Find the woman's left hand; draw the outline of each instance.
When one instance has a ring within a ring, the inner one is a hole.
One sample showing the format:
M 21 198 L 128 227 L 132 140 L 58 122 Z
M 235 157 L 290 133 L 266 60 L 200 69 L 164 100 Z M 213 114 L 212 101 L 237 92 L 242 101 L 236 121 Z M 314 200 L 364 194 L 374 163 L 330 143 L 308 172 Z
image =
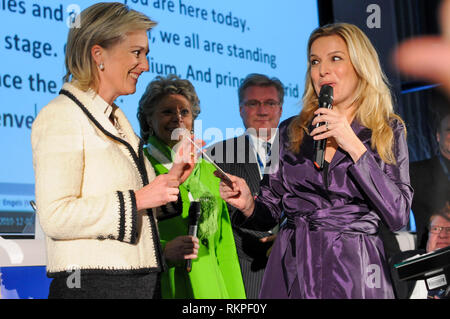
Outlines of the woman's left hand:
M 356 135 L 350 125 L 346 117 L 335 110 L 324 108 L 320 108 L 313 113 L 317 116 L 312 120 L 312 124 L 314 127 L 317 123 L 324 122 L 328 123 L 315 128 L 310 132 L 314 140 L 319 140 L 332 137 L 341 149 L 349 153 L 355 163 L 366 151 L 366 147 Z

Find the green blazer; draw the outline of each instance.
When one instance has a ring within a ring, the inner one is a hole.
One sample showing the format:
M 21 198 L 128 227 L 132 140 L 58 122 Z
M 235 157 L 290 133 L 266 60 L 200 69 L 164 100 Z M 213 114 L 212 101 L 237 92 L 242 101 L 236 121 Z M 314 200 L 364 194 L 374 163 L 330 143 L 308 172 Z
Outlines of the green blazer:
M 229 215 L 226 203 L 220 198 L 219 187 L 219 179 L 213 175 L 216 167 L 200 158 L 189 178 L 179 187 L 182 203 L 176 212 L 168 213 L 161 209 L 158 218 L 158 226 L 163 249 L 168 241 L 188 233 L 188 215 L 190 203 L 192 199 L 208 198 L 207 202 L 202 203 L 202 213 L 199 226 L 199 245 L 198 258 L 192 261 L 192 270 L 188 273 L 185 269 L 185 261 L 174 264 L 168 263 L 168 270 L 161 275 L 162 298 L 229 299 L 241 299 L 246 297 Z M 167 145 L 152 135 L 144 152 L 152 164 L 157 175 L 167 173 L 171 166 L 173 152 Z

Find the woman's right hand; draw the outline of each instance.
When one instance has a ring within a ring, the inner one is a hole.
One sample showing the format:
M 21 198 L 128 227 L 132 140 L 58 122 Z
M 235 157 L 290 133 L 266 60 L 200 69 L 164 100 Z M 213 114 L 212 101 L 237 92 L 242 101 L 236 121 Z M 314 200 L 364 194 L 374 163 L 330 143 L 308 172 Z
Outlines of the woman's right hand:
M 167 203 L 177 201 L 179 192 L 179 181 L 173 176 L 169 174 L 163 174 L 158 176 L 150 183 L 139 190 L 135 191 L 137 210 L 148 209 L 166 205 Z
M 221 196 L 226 202 L 240 210 L 246 217 L 250 217 L 252 215 L 255 205 L 253 197 L 249 188 L 245 180 L 236 176 L 228 174 L 226 175 L 232 180 L 232 185 L 229 185 L 225 182 L 221 180 L 219 190 Z M 214 174 L 220 179 L 220 174 Z

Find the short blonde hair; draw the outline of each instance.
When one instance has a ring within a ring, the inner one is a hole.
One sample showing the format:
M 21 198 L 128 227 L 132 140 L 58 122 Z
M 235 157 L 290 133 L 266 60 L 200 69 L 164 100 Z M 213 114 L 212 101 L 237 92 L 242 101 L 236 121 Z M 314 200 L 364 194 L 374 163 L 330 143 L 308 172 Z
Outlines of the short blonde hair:
M 359 79 L 359 83 L 352 102 L 357 104 L 356 119 L 364 126 L 372 130 L 371 145 L 372 149 L 376 149 L 383 161 L 390 164 L 396 163 L 392 148 L 394 141 L 393 131 L 390 123 L 393 119 L 397 119 L 404 125 L 402 119 L 394 113 L 393 103 L 388 81 L 381 68 L 377 52 L 368 38 L 357 26 L 346 23 L 337 23 L 320 27 L 313 31 L 308 41 L 307 52 L 308 64 L 303 97 L 303 108 L 300 114 L 291 123 L 289 129 L 291 151 L 299 152 L 301 143 L 311 121 L 318 106 L 318 98 L 311 79 L 310 50 L 314 41 L 321 37 L 337 35 L 343 39 L 347 46 L 351 62 Z
M 145 15 L 129 8 L 121 3 L 116 2 L 112 3 L 98 3 L 91 6 L 82 11 L 80 15 L 80 23 L 79 27 L 74 27 L 70 29 L 67 42 L 65 58 L 66 74 L 63 78 L 64 82 L 73 82 L 81 90 L 86 91 L 90 86 L 97 86 L 98 72 L 91 54 L 91 50 L 94 45 L 99 45 L 104 48 L 109 48 L 121 41 L 128 32 L 138 30 L 148 30 L 155 26 L 156 22 L 153 21 Z

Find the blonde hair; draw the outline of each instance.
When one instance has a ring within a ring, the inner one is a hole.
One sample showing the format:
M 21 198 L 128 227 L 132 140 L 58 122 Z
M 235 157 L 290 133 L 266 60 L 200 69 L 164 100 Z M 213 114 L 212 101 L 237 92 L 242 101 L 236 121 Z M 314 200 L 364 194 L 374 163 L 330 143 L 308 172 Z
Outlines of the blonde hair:
M 72 82 L 79 88 L 85 92 L 90 86 L 95 88 L 98 84 L 98 72 L 90 51 L 94 45 L 99 45 L 106 49 L 111 47 L 123 40 L 126 34 L 131 31 L 140 30 L 148 30 L 155 26 L 156 22 L 153 21 L 145 15 L 129 8 L 121 3 L 115 2 L 113 3 L 98 3 L 91 6 L 82 11 L 80 15 L 80 23 L 79 27 L 74 27 L 70 29 L 67 42 L 65 58 L 66 74 L 63 78 L 64 82 Z
M 359 79 L 359 83 L 353 101 L 357 107 L 355 118 L 362 125 L 372 130 L 371 143 L 371 148 L 376 150 L 383 161 L 389 164 L 395 164 L 396 162 L 393 152 L 394 136 L 390 122 L 395 119 L 404 124 L 401 118 L 394 113 L 392 98 L 387 78 L 381 68 L 377 52 L 365 34 L 355 25 L 344 23 L 337 23 L 318 28 L 311 33 L 307 48 L 307 58 L 308 62 L 303 99 L 303 108 L 299 115 L 293 119 L 288 128 L 291 151 L 298 153 L 305 133 L 309 133 L 308 128 L 314 116 L 314 112 L 318 107 L 318 98 L 313 85 L 310 72 L 311 68 L 309 59 L 311 47 L 314 41 L 320 37 L 336 35 L 341 37 L 345 42 L 347 46 L 351 62 Z

